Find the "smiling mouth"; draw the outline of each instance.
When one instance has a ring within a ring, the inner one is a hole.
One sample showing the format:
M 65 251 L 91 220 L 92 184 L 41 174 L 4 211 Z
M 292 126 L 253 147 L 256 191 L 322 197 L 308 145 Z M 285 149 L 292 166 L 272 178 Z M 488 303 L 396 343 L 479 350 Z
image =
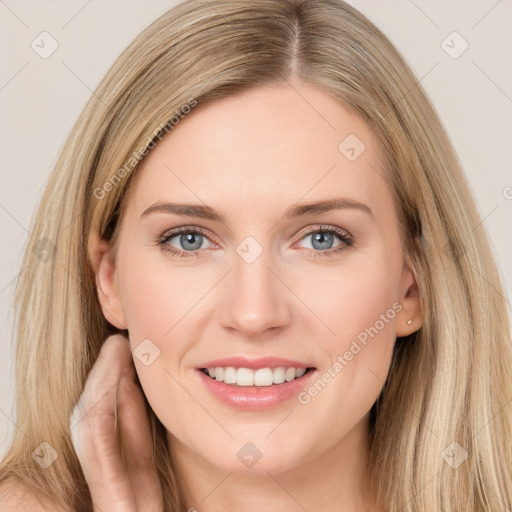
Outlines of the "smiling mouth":
M 303 378 L 307 374 L 316 369 L 314 367 L 302 368 L 287 367 L 265 368 L 254 370 L 248 368 L 222 367 L 213 367 L 209 368 L 202 368 L 199 370 L 213 380 L 240 387 L 267 387 L 284 384 L 290 382 Z

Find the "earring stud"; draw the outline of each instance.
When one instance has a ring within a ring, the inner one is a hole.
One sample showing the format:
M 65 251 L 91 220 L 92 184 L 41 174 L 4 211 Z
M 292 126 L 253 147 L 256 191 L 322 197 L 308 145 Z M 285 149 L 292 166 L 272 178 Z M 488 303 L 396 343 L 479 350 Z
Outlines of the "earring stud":
M 412 323 L 412 319 L 409 319 L 407 323 L 409 325 L 413 324 Z

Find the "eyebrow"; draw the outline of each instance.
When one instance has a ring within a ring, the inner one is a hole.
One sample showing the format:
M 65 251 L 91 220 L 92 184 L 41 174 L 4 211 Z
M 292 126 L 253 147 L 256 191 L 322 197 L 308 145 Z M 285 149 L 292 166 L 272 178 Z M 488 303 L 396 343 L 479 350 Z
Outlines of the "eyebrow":
M 284 217 L 289 219 L 313 214 L 322 213 L 342 209 L 357 209 L 366 213 L 374 217 L 372 210 L 365 204 L 355 200 L 347 198 L 336 198 L 315 202 L 303 203 L 293 206 L 285 213 Z M 156 212 L 164 212 L 216 221 L 222 223 L 226 223 L 226 219 L 224 215 L 211 207 L 206 205 L 177 203 L 163 202 L 157 202 L 146 209 L 141 215 L 141 219 L 150 214 Z

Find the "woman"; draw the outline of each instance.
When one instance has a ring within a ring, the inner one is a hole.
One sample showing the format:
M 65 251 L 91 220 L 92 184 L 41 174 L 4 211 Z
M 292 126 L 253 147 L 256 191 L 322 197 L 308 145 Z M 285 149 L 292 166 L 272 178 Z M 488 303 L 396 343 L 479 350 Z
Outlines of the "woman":
M 26 490 L 25 508 L 36 506 L 30 496 L 64 510 L 163 511 L 235 509 L 417 511 L 493 511 L 510 509 L 512 461 L 506 446 L 511 438 L 510 328 L 499 276 L 467 183 L 436 114 L 412 73 L 386 37 L 356 10 L 339 0 L 260 0 L 256 2 L 190 0 L 169 11 L 140 34 L 114 64 L 81 115 L 59 159 L 38 212 L 19 285 L 18 432 L 0 470 L 6 503 L 12 504 L 7 485 Z M 42 241 L 57 248 L 51 260 L 34 264 L 31 249 Z

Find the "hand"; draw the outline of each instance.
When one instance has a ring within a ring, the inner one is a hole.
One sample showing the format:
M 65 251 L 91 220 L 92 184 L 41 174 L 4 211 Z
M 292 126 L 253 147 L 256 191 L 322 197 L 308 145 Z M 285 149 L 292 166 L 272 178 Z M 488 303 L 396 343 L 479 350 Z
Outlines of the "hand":
M 136 381 L 129 341 L 123 335 L 112 335 L 105 340 L 98 357 L 89 375 L 83 392 L 71 415 L 70 422 L 72 441 L 92 497 L 94 512 L 163 512 L 163 497 L 153 458 L 153 446 L 150 427 L 142 391 Z M 118 434 L 115 427 L 116 401 Z

